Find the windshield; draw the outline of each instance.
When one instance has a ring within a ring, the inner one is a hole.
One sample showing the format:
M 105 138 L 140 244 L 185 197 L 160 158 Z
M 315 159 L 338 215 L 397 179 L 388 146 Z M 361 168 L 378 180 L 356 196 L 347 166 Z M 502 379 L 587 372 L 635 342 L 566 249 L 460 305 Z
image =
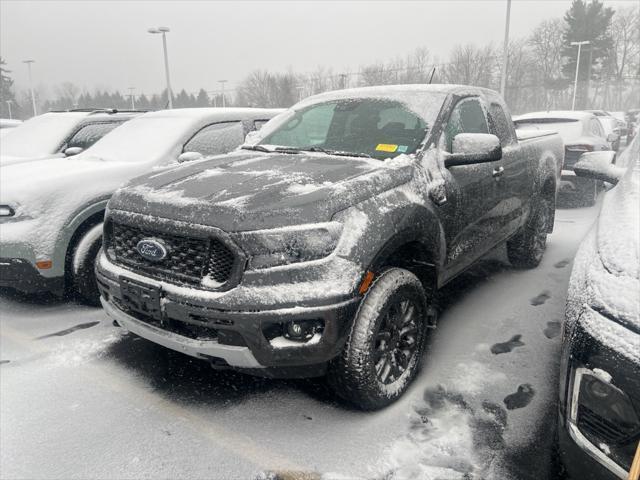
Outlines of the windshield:
M 193 117 L 173 117 L 147 116 L 143 116 L 130 120 L 106 135 L 85 152 L 89 155 L 99 157 L 105 160 L 110 160 L 130 162 L 144 162 L 157 160 L 169 154 L 180 140 L 185 137 L 196 121 Z
M 582 130 L 582 123 L 578 120 L 533 119 L 527 119 L 516 122 L 519 129 L 529 129 L 550 130 L 557 131 L 564 142 L 574 141 L 583 135 Z
M 277 124 L 266 126 L 265 130 L 269 129 L 258 145 L 337 153 L 348 153 L 376 158 L 382 160 L 393 157 L 403 153 L 408 154 L 414 153 L 424 139 L 442 104 L 442 99 L 433 99 L 431 94 L 427 94 L 438 106 L 422 114 L 418 113 L 418 105 L 411 105 L 405 102 L 391 98 L 347 98 L 318 103 L 288 112 Z
M 73 131 L 86 114 L 63 113 L 47 113 L 30 119 L 15 128 L 3 138 L 0 147 L 0 151 L 3 156 L 32 157 L 47 155 L 57 153 L 62 144 Z

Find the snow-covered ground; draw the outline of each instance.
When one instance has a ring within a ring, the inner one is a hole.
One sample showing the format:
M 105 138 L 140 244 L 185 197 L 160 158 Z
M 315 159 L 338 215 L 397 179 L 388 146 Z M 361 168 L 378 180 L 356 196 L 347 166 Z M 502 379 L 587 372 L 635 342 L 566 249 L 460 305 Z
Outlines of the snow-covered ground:
M 481 479 L 512 480 L 557 478 L 550 468 L 555 413 L 560 337 L 569 274 L 577 246 L 596 216 L 599 207 L 558 211 L 556 228 L 541 267 L 520 272 L 505 265 L 502 249 L 445 288 L 442 303 L 443 312 L 425 355 L 423 369 L 406 396 L 390 408 L 374 413 L 358 412 L 333 399 L 320 381 L 284 381 L 260 379 L 231 372 L 214 372 L 208 365 L 121 332 L 110 324 L 101 311 L 46 298 L 25 298 L 9 292 L 0 292 L 0 477 L 7 478 L 192 478 L 230 479 L 277 478 L 270 471 L 291 479 Z

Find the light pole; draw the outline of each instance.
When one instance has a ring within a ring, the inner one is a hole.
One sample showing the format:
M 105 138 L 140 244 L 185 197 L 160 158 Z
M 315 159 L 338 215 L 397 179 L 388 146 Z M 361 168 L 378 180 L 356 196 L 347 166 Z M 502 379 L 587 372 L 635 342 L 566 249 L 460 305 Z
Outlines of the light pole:
M 578 50 L 576 64 L 575 78 L 574 83 L 574 87 L 572 103 L 572 110 L 575 110 L 576 97 L 578 80 L 579 71 L 579 67 L 581 54 L 581 49 L 582 45 L 589 45 L 591 41 L 581 41 L 579 42 L 571 42 L 572 47 L 578 45 Z
M 149 33 L 154 34 L 162 34 L 163 49 L 164 55 L 164 60 L 166 81 L 166 85 L 168 97 L 168 108 L 171 109 L 173 108 L 172 96 L 172 92 L 170 84 L 170 80 L 168 58 L 166 38 L 166 33 L 170 31 L 169 27 L 161 27 L 149 28 L 148 31 Z
M 12 119 L 12 113 L 11 106 L 12 100 L 6 100 L 6 101 L 8 108 L 9 119 Z
M 28 67 L 28 75 L 30 92 L 32 104 L 33 111 L 33 115 L 36 116 L 37 114 L 37 110 L 35 96 L 33 87 L 32 76 L 32 70 L 31 66 L 35 61 L 31 59 L 27 60 L 24 60 L 23 63 L 26 63 Z
M 226 80 L 218 80 L 218 81 L 221 85 L 222 104 L 223 109 L 224 108 L 226 107 L 225 92 L 225 83 L 228 81 Z
M 129 92 L 130 90 L 130 94 L 131 106 L 132 110 L 135 110 L 135 102 L 134 95 L 135 87 L 128 87 Z
M 510 24 L 510 16 L 511 0 L 507 0 L 507 6 L 505 28 L 502 68 L 501 77 L 500 92 L 503 98 L 505 97 L 506 85 L 507 72 L 508 54 L 509 30 Z

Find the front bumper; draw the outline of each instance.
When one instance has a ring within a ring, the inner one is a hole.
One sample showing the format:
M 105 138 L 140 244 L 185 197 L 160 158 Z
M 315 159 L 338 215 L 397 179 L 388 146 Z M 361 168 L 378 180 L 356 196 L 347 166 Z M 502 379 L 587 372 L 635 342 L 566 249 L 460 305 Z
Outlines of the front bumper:
M 52 277 L 46 277 L 42 275 L 32 262 L 22 258 L 0 258 L 0 287 L 7 287 L 29 294 L 45 291 L 49 291 L 59 295 L 63 294 L 65 285 L 64 276 Z
M 114 265 L 102 254 L 97 262 L 96 271 L 103 304 L 108 315 L 123 327 L 139 336 L 174 350 L 209 361 L 218 366 L 245 369 L 308 367 L 325 364 L 340 353 L 345 342 L 349 327 L 359 302 L 357 297 L 324 305 L 312 306 L 298 306 L 280 305 L 275 299 L 270 308 L 248 302 L 240 308 L 236 305 L 229 309 L 220 308 L 220 302 L 207 301 L 205 296 L 194 296 L 194 289 L 183 287 L 148 278 Z M 127 308 L 126 291 L 122 289 L 123 279 L 149 288 L 160 296 L 159 304 L 161 312 L 152 318 Z M 306 320 L 320 322 L 323 326 L 321 334 L 306 342 L 287 341 L 278 335 L 272 338 L 272 332 L 281 331 L 284 324 L 294 320 Z M 211 298 L 218 298 L 226 293 L 211 292 Z M 306 376 L 303 368 L 303 372 L 291 376 Z M 298 284 L 297 288 L 304 289 L 305 284 Z

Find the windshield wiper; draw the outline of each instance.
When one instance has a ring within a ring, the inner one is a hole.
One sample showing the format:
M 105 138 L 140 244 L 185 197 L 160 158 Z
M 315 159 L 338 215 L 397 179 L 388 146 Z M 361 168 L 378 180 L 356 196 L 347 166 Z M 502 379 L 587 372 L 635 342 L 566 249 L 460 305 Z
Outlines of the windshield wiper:
M 343 151 L 327 149 L 321 147 L 315 146 L 310 147 L 301 148 L 302 151 L 319 152 L 325 153 L 330 155 L 343 156 L 348 156 L 366 158 L 373 158 L 369 155 L 364 153 Z
M 258 151 L 268 153 L 274 153 L 274 151 L 267 148 L 261 145 L 243 145 L 239 148 L 243 149 L 248 150 Z

